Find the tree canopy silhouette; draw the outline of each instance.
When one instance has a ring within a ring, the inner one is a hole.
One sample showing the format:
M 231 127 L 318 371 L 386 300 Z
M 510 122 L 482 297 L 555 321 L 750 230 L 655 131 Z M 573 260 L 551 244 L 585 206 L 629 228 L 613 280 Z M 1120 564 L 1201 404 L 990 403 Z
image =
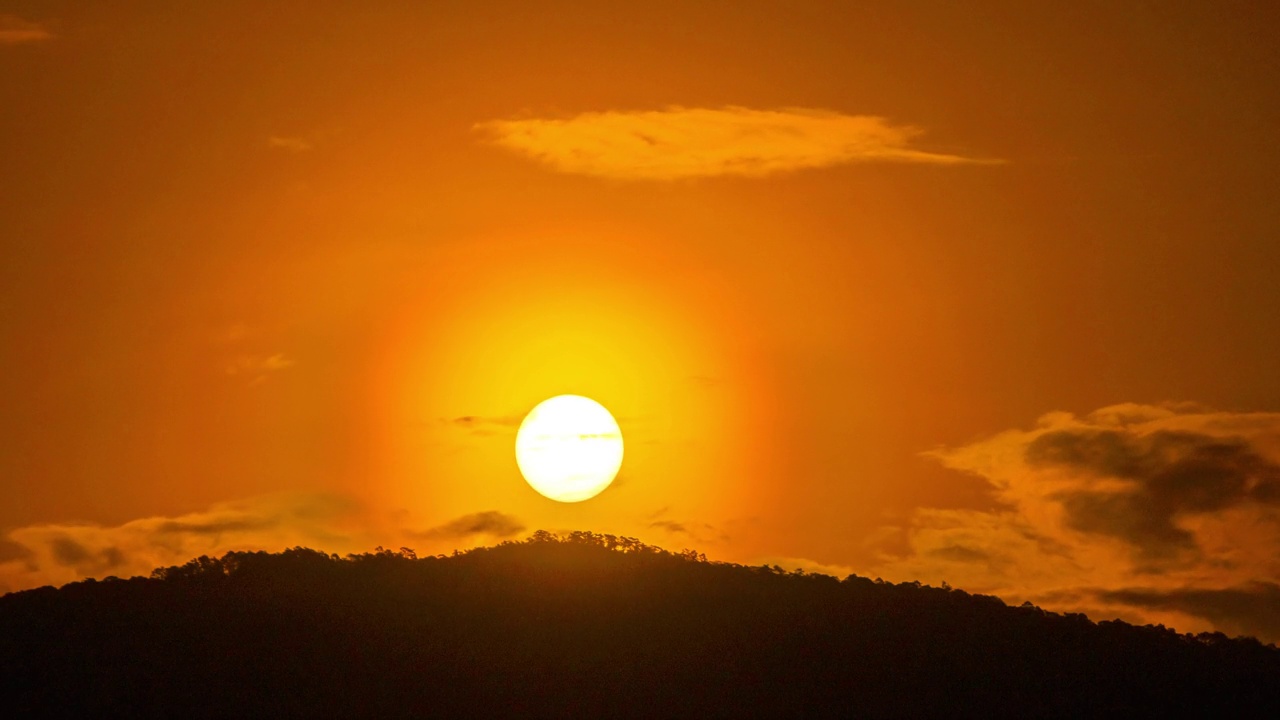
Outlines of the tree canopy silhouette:
M 930 715 L 1042 717 L 1186 712 L 1259 713 L 1280 711 L 1280 651 L 1250 638 L 1178 634 L 1170 629 L 1056 614 L 954 589 L 712 562 L 693 550 L 671 553 L 628 537 L 582 532 L 560 536 L 540 530 L 526 540 L 442 556 L 419 557 L 408 547 L 340 557 L 300 547 L 279 553 L 233 552 L 156 570 L 149 578 L 91 580 L 0 597 L 0 713 L 7 717 L 51 715 L 391 717 L 425 715 L 649 716 Z

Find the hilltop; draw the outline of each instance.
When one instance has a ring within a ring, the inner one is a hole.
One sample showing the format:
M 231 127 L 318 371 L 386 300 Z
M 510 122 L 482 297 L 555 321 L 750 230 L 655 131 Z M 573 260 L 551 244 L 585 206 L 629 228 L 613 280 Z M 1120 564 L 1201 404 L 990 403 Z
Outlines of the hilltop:
M 1280 650 L 1248 638 L 1180 634 L 1168 629 L 1052 613 L 959 590 L 710 562 L 696 552 L 671 553 L 628 538 L 579 532 L 563 537 L 540 531 L 528 539 L 446 556 L 418 557 L 408 548 L 341 557 L 299 547 L 281 553 L 235 552 L 156 570 L 150 578 L 91 580 L 0 597 L 0 714 L 9 717 L 40 715 L 393 717 L 414 715 L 693 716 L 861 715 L 1042 716 L 1264 713 L 1280 711 Z

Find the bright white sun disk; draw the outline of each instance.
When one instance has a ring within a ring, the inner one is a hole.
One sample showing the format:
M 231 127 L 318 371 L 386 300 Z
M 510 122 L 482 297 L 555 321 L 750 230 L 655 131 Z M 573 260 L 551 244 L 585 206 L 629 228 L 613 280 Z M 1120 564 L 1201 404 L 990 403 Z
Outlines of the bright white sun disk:
M 620 469 L 623 455 L 623 442 L 620 428 L 608 410 L 594 400 L 576 395 L 561 395 L 544 401 L 535 407 L 522 422 L 516 437 L 516 454 L 517 464 L 526 481 L 537 491 L 548 498 L 562 502 L 578 502 L 596 496 L 611 484 Z

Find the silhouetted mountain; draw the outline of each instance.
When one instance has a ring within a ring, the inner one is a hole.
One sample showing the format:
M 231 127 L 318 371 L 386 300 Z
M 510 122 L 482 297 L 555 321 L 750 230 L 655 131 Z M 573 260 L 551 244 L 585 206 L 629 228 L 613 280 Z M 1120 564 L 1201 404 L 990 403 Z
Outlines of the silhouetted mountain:
M 0 597 L 0 716 L 166 717 L 631 716 L 1145 716 L 1168 713 L 1225 716 L 1280 716 L 1280 651 L 1251 639 L 1229 639 L 1221 634 L 1181 635 L 1170 630 L 1049 613 L 962 591 L 708 562 L 694 552 L 669 553 L 628 538 L 579 532 L 562 538 L 540 531 L 528 540 L 436 558 L 386 550 L 343 558 L 300 548 L 277 554 L 238 552 L 158 570 L 149 578 L 92 580 Z

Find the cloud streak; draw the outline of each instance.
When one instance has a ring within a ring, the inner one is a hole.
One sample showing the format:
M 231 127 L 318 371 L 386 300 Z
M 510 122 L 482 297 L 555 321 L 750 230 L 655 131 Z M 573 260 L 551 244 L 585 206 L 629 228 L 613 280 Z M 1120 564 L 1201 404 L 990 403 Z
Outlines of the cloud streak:
M 453 539 L 468 538 L 478 535 L 487 535 L 494 538 L 509 538 L 523 532 L 527 527 L 515 517 L 496 511 L 484 511 L 463 516 L 416 535 L 428 539 Z
M 268 139 L 268 147 L 296 154 L 308 152 L 314 149 L 314 144 L 306 138 L 297 136 L 270 136 Z
M 19 17 L 12 15 L 0 14 L 0 45 L 40 42 L 49 40 L 55 37 L 44 26 L 38 23 L 24 20 Z
M 249 378 L 250 383 L 256 384 L 265 381 L 268 375 L 293 367 L 296 363 L 281 353 L 273 354 L 240 354 L 231 359 L 225 367 L 225 371 L 228 376 L 237 376 Z
M 517 416 L 480 416 L 468 415 L 452 418 L 442 419 L 443 422 L 451 426 L 469 431 L 477 435 L 490 435 L 519 427 L 524 418 Z
M 1188 631 L 1215 629 L 1254 633 L 1268 640 L 1280 640 L 1280 626 L 1265 619 L 1279 591 L 1257 581 L 1280 576 L 1280 414 L 1217 412 L 1196 406 L 1124 404 L 1101 409 L 1080 418 L 1068 413 L 1049 413 L 1029 430 L 1014 429 L 961 447 L 940 449 L 926 454 L 948 467 L 984 479 L 1001 508 L 990 512 L 921 507 L 901 530 L 906 537 L 906 550 L 884 549 L 877 570 L 887 577 L 936 583 L 945 580 L 970 590 L 1041 603 L 1051 608 L 1086 612 L 1098 619 L 1118 617 L 1137 622 L 1160 622 Z
M 919 149 L 912 144 L 924 132 L 917 127 L 894 124 L 881 116 L 849 115 L 820 109 L 792 108 L 769 110 L 729 107 L 719 109 L 671 107 L 663 110 L 591 112 L 563 119 L 535 118 L 490 121 L 476 125 L 496 145 L 532 158 L 560 172 L 624 179 L 667 180 L 712 176 L 761 177 L 783 172 L 861 162 L 889 162 L 948 165 L 1001 162 Z

